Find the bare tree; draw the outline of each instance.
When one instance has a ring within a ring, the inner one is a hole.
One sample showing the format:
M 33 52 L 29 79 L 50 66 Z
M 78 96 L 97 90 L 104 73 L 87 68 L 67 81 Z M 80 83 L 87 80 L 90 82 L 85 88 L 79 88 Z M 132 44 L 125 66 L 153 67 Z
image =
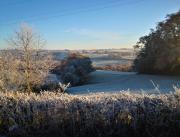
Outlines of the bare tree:
M 43 83 L 44 78 L 46 77 L 52 64 L 52 57 L 46 52 L 42 50 L 43 44 L 44 46 L 44 42 L 40 37 L 40 36 L 33 32 L 32 28 L 25 24 L 24 24 L 20 26 L 20 30 L 15 32 L 15 34 L 12 38 L 8 40 L 9 46 L 10 44 L 10 49 L 9 49 L 5 51 L 9 53 L 4 56 L 1 55 L 2 63 L 5 63 L 7 67 L 9 69 L 6 69 L 6 70 L 10 72 L 11 71 L 16 73 L 16 78 L 15 76 L 14 78 L 16 82 L 15 83 L 21 87 L 23 87 L 24 85 L 25 90 L 29 93 L 31 92 L 33 87 L 37 86 Z M 5 70 L 2 66 L 1 69 Z M 14 76 L 7 76 L 9 77 L 13 77 Z M 10 54 L 8 57 L 6 55 Z M 5 79 L 1 80 L 4 81 L 4 80 Z M 16 65 L 14 66 L 11 65 Z

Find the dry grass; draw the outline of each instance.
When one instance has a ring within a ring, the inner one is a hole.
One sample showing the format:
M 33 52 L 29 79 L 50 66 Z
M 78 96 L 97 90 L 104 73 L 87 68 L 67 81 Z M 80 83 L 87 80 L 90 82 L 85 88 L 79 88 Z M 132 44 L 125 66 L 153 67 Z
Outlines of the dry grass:
M 95 66 L 95 69 L 98 70 L 104 70 L 117 71 L 128 72 L 132 71 L 132 63 L 128 63 L 130 64 L 115 64 L 111 65 L 99 66 Z
M 176 89 L 176 93 L 155 95 L 137 94 L 126 92 L 122 92 L 114 94 L 104 94 L 102 93 L 86 95 L 72 95 L 49 92 L 43 92 L 40 94 L 33 93 L 29 94 L 14 92 L 0 93 L 0 135 L 2 134 L 8 136 L 53 136 L 69 137 L 73 136 L 82 137 L 86 136 L 87 137 L 97 136 L 110 137 L 114 136 L 123 137 L 131 137 L 129 136 L 138 137 L 171 137 L 169 136 L 180 137 L 180 89 Z

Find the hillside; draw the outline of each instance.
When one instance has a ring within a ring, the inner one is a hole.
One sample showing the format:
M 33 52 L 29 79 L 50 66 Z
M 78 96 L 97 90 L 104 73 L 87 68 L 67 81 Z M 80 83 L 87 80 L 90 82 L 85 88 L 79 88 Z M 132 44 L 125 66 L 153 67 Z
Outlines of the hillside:
M 137 74 L 134 72 L 123 72 L 105 71 L 101 71 L 99 70 L 90 74 L 90 79 L 88 83 L 88 84 L 82 86 L 74 87 L 73 87 L 69 89 L 69 93 L 76 94 L 91 92 L 95 93 L 98 92 L 118 92 L 124 90 L 129 90 L 133 92 L 140 92 L 153 93 L 157 93 L 161 92 L 162 93 L 166 93 L 172 91 L 174 91 L 173 86 L 177 86 L 180 85 L 180 77 L 176 76 L 169 76 L 153 75 L 149 75 Z M 158 89 L 158 90 L 156 89 L 157 87 Z

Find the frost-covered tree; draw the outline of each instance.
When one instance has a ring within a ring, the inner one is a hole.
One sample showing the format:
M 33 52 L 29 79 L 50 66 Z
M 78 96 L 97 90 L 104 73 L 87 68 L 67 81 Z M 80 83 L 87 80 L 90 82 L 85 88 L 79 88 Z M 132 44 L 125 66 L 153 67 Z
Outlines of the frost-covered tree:
M 40 36 L 35 33 L 28 25 L 24 24 L 23 24 L 18 31 L 15 32 L 13 37 L 9 39 L 8 38 L 9 49 L 3 50 L 2 50 L 0 54 L 1 58 L 1 64 L 2 62 L 0 73 L 1 80 L 7 89 L 26 90 L 29 94 L 33 89 L 34 87 L 39 86 L 47 75 L 52 63 L 51 58 L 51 56 L 45 56 L 42 51 L 41 49 L 44 43 L 41 39 Z
M 71 53 L 67 58 L 62 61 L 60 66 L 57 66 L 54 70 L 54 72 L 60 74 L 61 76 L 62 81 L 66 84 L 70 82 L 71 86 L 80 85 L 84 83 L 88 80 L 88 75 L 89 73 L 94 71 L 94 69 L 92 65 L 92 63 L 89 57 L 84 56 L 79 54 Z

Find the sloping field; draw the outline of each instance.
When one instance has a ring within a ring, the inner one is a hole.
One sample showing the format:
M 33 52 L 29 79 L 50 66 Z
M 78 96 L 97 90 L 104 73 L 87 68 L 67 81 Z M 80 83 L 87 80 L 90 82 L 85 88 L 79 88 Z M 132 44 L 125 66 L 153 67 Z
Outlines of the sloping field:
M 135 92 L 155 93 L 167 93 L 173 91 L 174 91 L 173 85 L 174 86 L 179 87 L 180 85 L 180 77 L 175 76 L 171 76 L 151 75 L 147 75 L 137 74 L 134 72 L 121 72 L 105 71 L 101 71 L 99 70 L 90 74 L 90 81 L 86 85 L 75 87 L 73 87 L 69 89 L 69 93 L 76 94 L 96 93 L 97 92 L 118 92 L 123 90 Z

